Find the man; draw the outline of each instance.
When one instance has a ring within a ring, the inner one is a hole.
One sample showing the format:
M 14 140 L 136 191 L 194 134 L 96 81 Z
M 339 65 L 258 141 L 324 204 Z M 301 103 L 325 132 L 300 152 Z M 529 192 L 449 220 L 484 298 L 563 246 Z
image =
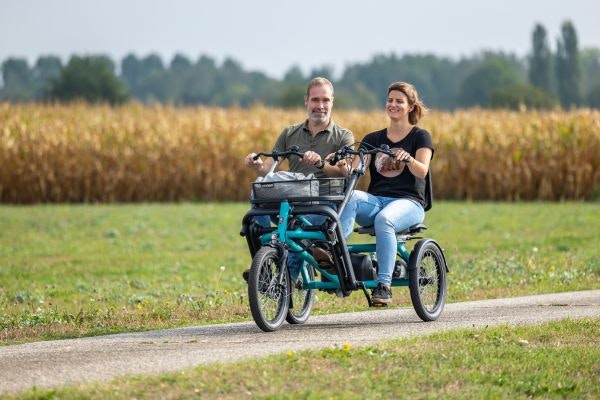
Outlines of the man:
M 290 126 L 283 130 L 276 142 L 273 151 L 283 152 L 293 146 L 298 146 L 300 152 L 304 152 L 303 159 L 292 155 L 289 159 L 289 171 L 307 174 L 313 173 L 317 178 L 347 176 L 346 167 L 343 164 L 332 166 L 324 162 L 324 158 L 328 155 L 347 145 L 352 146 L 354 142 L 354 138 L 352 132 L 335 123 L 331 117 L 331 113 L 334 101 L 334 92 L 332 83 L 325 78 L 317 77 L 309 82 L 304 100 L 308 115 L 308 119 L 302 123 Z M 275 161 L 271 158 L 253 160 L 256 153 L 251 153 L 246 156 L 245 161 L 246 166 L 255 169 L 258 176 L 265 176 Z
M 290 172 L 301 173 L 307 175 L 312 173 L 318 178 L 348 176 L 348 170 L 344 161 L 332 166 L 324 161 L 326 156 L 345 146 L 352 146 L 354 142 L 354 137 L 351 131 L 335 123 L 331 117 L 334 100 L 334 91 L 332 83 L 325 78 L 316 77 L 308 83 L 304 101 L 308 116 L 307 120 L 301 123 L 289 126 L 282 131 L 275 144 L 273 151 L 284 152 L 292 146 L 298 146 L 299 152 L 304 153 L 304 157 L 290 156 L 288 160 Z M 274 162 L 272 158 L 259 159 L 254 160 L 255 153 L 249 153 L 245 159 L 245 165 L 256 170 L 257 176 L 266 176 Z M 288 260 L 290 271 L 294 277 L 299 269 L 298 259 L 291 254 Z M 248 269 L 243 274 L 245 281 L 248 276 Z M 317 216 L 306 216 L 310 219 Z

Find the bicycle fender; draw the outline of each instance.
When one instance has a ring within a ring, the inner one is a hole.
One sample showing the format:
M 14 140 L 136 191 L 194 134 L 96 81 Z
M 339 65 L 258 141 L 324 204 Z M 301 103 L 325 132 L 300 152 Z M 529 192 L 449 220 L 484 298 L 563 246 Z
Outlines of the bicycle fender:
M 423 238 L 418 241 L 411 252 L 408 264 L 408 271 L 414 271 L 416 268 L 416 259 L 417 255 L 421 252 L 421 248 L 427 244 L 430 243 L 434 244 L 440 251 L 443 258 L 444 264 L 446 268 L 446 272 L 448 273 L 450 272 L 447 263 L 446 259 L 445 254 L 441 246 L 433 239 L 427 238 Z

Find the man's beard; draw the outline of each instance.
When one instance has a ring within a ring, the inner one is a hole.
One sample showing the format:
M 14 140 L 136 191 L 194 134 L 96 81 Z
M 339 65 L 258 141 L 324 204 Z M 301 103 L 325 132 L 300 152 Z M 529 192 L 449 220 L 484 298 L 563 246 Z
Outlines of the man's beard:
M 329 114 L 327 113 L 313 113 L 315 112 L 311 113 L 310 120 L 315 123 L 322 123 L 328 121 L 329 117 Z

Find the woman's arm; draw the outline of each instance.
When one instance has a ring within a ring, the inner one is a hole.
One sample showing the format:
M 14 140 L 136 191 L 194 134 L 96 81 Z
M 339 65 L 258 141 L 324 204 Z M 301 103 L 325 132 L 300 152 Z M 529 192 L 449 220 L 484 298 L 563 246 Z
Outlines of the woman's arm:
M 411 173 L 417 177 L 421 178 L 425 178 L 428 172 L 431 159 L 433 154 L 431 148 L 423 147 L 418 149 L 417 150 L 414 158 L 407 152 L 401 149 L 396 153 L 395 160 L 400 162 L 407 161 L 406 165 L 409 169 Z

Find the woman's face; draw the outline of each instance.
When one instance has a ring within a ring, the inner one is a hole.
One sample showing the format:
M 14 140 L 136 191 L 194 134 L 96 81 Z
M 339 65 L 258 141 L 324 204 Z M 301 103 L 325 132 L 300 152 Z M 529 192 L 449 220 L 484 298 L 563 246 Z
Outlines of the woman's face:
M 386 111 L 389 118 L 393 120 L 408 120 L 408 114 L 412 111 L 412 107 L 409 103 L 408 98 L 403 92 L 396 90 L 392 90 L 389 94 L 386 103 Z

